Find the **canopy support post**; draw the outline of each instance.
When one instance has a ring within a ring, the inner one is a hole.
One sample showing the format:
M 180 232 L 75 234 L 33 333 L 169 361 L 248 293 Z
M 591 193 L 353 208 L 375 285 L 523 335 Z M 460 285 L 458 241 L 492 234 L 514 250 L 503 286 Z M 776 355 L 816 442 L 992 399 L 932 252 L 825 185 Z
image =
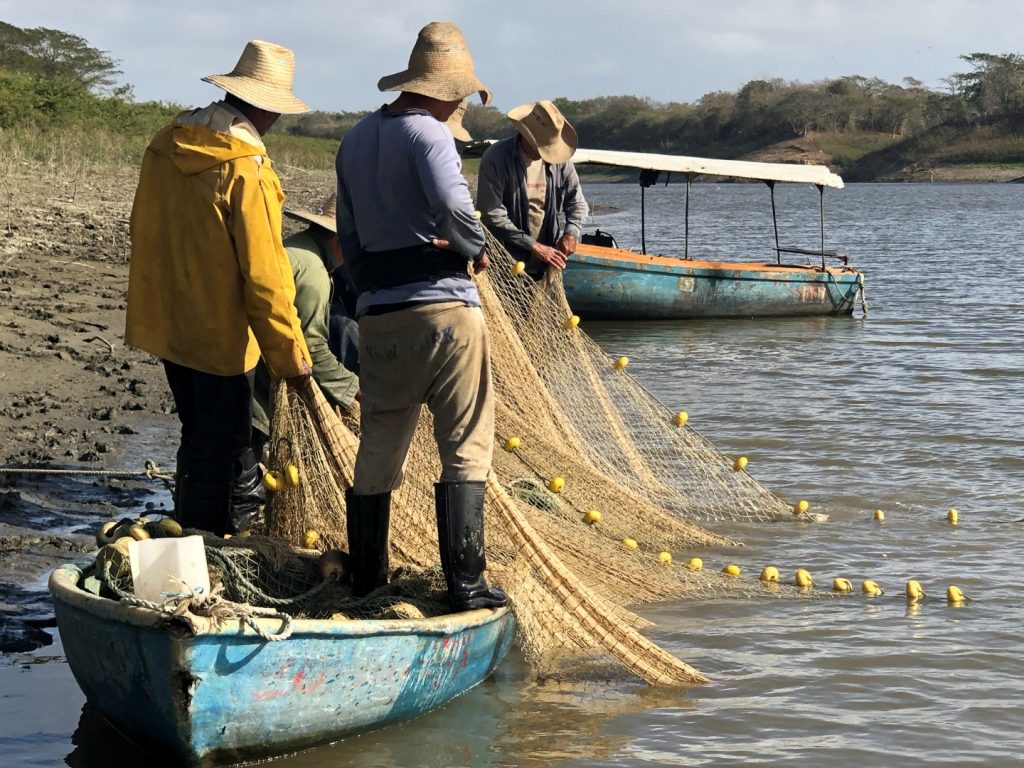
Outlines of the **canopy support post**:
M 641 182 L 641 251 L 643 255 L 646 255 L 645 221 L 645 185 Z
M 776 201 L 774 191 L 775 185 L 775 181 L 765 181 L 766 185 L 768 186 L 770 191 L 772 212 L 773 223 L 775 243 L 775 249 L 777 257 L 777 263 L 781 265 L 781 253 L 777 218 Z
M 824 186 L 821 184 L 815 184 L 819 192 L 820 206 L 820 238 L 821 248 L 822 270 L 826 271 L 825 252 L 825 217 L 824 194 Z
M 689 260 L 689 223 L 690 195 L 693 178 L 693 174 L 687 172 L 686 177 L 686 195 L 685 210 L 684 233 L 684 259 Z

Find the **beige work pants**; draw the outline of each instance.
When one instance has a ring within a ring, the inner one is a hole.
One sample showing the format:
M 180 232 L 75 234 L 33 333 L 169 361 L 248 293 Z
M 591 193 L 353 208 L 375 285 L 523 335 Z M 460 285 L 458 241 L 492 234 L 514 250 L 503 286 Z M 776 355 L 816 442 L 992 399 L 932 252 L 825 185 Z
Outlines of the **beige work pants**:
M 441 482 L 484 481 L 491 467 L 494 433 L 494 410 L 488 338 L 482 310 L 458 301 L 423 305 L 380 315 L 366 315 L 359 319 L 361 438 L 355 466 L 354 491 L 358 496 L 390 492 L 401 486 L 405 461 L 423 403 L 427 405 L 434 417 L 434 433 L 442 465 Z

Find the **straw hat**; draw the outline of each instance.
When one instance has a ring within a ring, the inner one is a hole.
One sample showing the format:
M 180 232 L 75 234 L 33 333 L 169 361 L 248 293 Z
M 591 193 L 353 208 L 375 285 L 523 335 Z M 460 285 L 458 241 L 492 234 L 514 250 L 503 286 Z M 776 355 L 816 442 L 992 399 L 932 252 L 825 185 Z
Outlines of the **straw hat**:
M 515 125 L 519 133 L 535 147 L 544 161 L 553 164 L 564 163 L 572 157 L 578 145 L 578 138 L 574 129 L 552 102 L 547 99 L 518 106 L 508 112 L 507 116 Z
M 304 209 L 296 209 L 285 207 L 282 213 L 294 219 L 317 225 L 333 233 L 337 233 L 336 214 L 336 193 L 332 193 L 322 202 L 319 212 L 314 212 Z
M 309 107 L 292 93 L 295 59 L 294 52 L 287 48 L 260 40 L 253 40 L 248 42 L 233 71 L 227 74 L 206 76 L 201 80 L 214 84 L 231 94 L 254 106 L 267 111 L 282 114 L 295 114 L 309 111 Z
M 468 99 L 463 99 L 459 105 L 445 123 L 455 139 L 462 142 L 470 142 L 474 140 L 467 129 L 463 126 L 462 121 L 468 106 Z
M 405 70 L 381 78 L 377 84 L 380 91 L 405 91 L 449 102 L 466 98 L 475 92 L 479 94 L 483 105 L 491 101 L 491 93 L 476 76 L 471 55 L 468 50 L 463 34 L 457 26 L 448 22 L 432 22 L 421 29 Z

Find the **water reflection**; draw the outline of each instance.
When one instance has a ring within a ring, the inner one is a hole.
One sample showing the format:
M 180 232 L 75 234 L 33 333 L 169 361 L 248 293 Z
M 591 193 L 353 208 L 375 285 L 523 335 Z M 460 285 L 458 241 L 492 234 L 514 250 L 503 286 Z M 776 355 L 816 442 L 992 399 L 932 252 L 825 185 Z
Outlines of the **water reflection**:
M 97 768 L 97 766 L 151 766 L 155 768 L 162 768 L 172 764 L 162 760 L 158 754 L 142 750 L 115 730 L 90 704 L 86 703 L 82 708 L 78 724 L 71 738 L 71 743 L 74 747 L 63 761 L 71 768 Z

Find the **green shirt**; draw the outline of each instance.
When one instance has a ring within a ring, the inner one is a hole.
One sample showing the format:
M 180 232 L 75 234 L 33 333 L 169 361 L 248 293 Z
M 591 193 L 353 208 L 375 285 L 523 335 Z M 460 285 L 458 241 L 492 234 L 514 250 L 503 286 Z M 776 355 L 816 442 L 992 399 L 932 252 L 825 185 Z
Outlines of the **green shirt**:
M 284 239 L 284 244 L 292 270 L 296 289 L 295 304 L 301 327 L 312 360 L 312 376 L 328 400 L 334 405 L 348 407 L 352 402 L 359 385 L 357 376 L 343 367 L 331 351 L 328 342 L 328 321 L 332 290 L 332 283 L 326 267 L 327 256 L 308 229 Z M 254 427 L 269 435 L 270 376 L 261 359 L 256 369 L 252 422 Z

